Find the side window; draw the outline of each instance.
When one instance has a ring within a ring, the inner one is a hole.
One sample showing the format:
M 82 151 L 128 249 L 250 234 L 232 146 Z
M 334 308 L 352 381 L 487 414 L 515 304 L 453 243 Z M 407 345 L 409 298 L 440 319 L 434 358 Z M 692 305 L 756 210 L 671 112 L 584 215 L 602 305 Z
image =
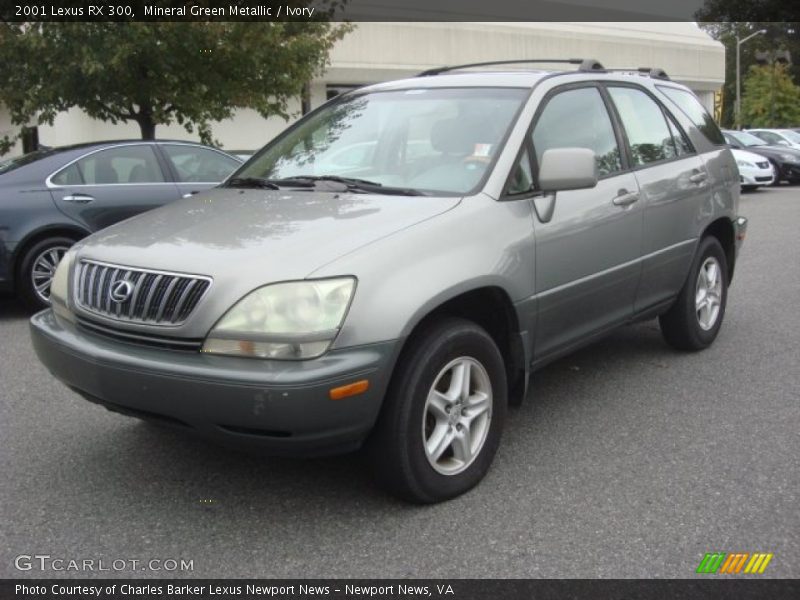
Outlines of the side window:
M 96 184 L 103 185 L 114 184 L 159 183 L 165 180 L 154 151 L 150 145 L 133 145 L 111 148 L 94 153 L 78 161 L 76 165 L 85 184 Z
M 171 145 L 167 144 L 162 147 L 175 168 L 178 175 L 178 180 L 182 182 L 218 182 L 224 179 L 239 166 L 239 162 L 225 155 L 210 149 L 187 145 Z
M 531 169 L 531 165 L 530 156 L 527 148 L 522 154 L 519 161 L 512 172 L 507 187 L 507 194 L 512 195 L 525 193 L 533 190 L 533 179 Z
M 676 156 L 680 157 L 693 154 L 694 150 L 687 138 L 676 124 L 668 117 L 667 122 L 672 136 L 676 151 Z
M 630 147 L 634 166 L 640 166 L 668 159 L 678 155 L 673 138 L 664 115 L 660 106 L 644 92 L 633 88 L 609 87 L 609 93 L 616 107 L 626 133 Z
M 658 89 L 684 113 L 712 144 L 719 145 L 725 145 L 725 140 L 719 128 L 712 118 L 694 94 L 685 90 L 659 85 Z
M 599 176 L 607 175 L 621 170 L 621 156 L 611 121 L 599 91 L 593 87 L 569 90 L 558 94 L 550 99 L 541 114 L 533 130 L 533 143 L 538 165 L 541 161 L 542 155 L 547 149 L 572 147 L 587 148 L 595 152 Z
M 64 186 L 75 185 L 80 185 L 84 183 L 79 169 L 76 163 L 73 164 L 64 169 L 52 177 L 51 181 L 56 185 Z

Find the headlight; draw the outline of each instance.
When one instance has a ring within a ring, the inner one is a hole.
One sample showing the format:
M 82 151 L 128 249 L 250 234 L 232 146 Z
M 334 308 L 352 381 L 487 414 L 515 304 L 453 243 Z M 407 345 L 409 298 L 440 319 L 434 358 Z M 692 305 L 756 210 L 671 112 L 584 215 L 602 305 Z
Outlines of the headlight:
M 755 165 L 751 163 L 744 160 L 737 160 L 737 165 L 741 167 L 750 168 L 755 168 Z
M 781 154 L 780 157 L 783 161 L 791 163 L 795 163 L 800 162 L 796 156 L 789 154 Z
M 203 351 L 209 353 L 286 360 L 315 358 L 326 352 L 338 333 L 350 303 L 355 287 L 355 280 L 352 276 L 333 279 L 301 281 L 268 285 L 254 290 L 232 307 L 220 320 L 210 332 L 203 346 Z
M 68 287 L 70 267 L 75 253 L 73 250 L 69 250 L 64 255 L 60 261 L 54 274 L 51 282 L 50 293 L 50 300 L 53 311 L 59 316 L 69 321 L 74 321 L 74 315 L 68 310 Z

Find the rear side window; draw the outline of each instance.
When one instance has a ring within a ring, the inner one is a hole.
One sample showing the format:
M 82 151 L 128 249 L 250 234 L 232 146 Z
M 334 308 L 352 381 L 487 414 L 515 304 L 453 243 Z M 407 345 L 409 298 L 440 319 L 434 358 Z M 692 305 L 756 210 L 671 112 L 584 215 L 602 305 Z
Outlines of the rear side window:
M 160 183 L 165 181 L 164 177 L 153 149 L 148 145 L 132 145 L 111 148 L 90 154 L 76 163 L 79 174 L 85 184 L 101 185 L 148 183 Z M 63 174 L 64 178 L 73 177 L 69 167 Z M 61 183 L 62 172 L 52 179 L 56 183 Z
M 725 145 L 725 140 L 719 128 L 712 118 L 694 94 L 687 91 L 675 88 L 663 86 L 657 86 L 660 91 L 664 94 L 684 113 L 705 136 L 710 142 L 716 145 Z
M 634 166 L 640 166 L 665 160 L 675 157 L 677 153 L 675 144 L 667 122 L 660 106 L 644 92 L 635 89 L 623 87 L 609 87 L 609 93 L 619 114 L 628 139 Z
M 588 87 L 569 90 L 559 93 L 551 98 L 540 115 L 533 131 L 533 142 L 537 161 L 540 165 L 543 153 L 549 149 L 574 147 L 591 149 L 595 154 L 599 175 L 604 176 L 621 170 L 621 156 L 611 121 L 598 88 Z

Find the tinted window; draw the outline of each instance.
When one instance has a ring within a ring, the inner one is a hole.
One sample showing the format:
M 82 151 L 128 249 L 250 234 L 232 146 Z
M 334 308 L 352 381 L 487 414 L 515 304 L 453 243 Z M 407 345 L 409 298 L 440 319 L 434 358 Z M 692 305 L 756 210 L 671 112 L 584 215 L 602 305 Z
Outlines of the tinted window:
M 148 145 L 135 145 L 111 148 L 94 153 L 76 162 L 76 166 L 85 184 L 101 184 L 157 183 L 165 181 L 164 177 L 152 147 Z M 54 179 L 61 177 L 63 172 L 65 178 L 70 175 L 61 171 Z
M 697 98 L 691 93 L 687 91 L 664 86 L 657 86 L 659 90 L 667 96 L 674 104 L 678 106 L 711 143 L 718 145 L 724 145 L 725 141 L 717 125 Z
M 611 87 L 609 92 L 616 107 L 627 135 L 634 165 L 639 166 L 668 159 L 677 156 L 677 151 L 671 133 L 664 115 L 659 105 L 643 91 L 630 88 L 619 88 Z
M 210 149 L 184 145 L 164 145 L 162 146 L 177 172 L 178 180 L 182 182 L 220 182 L 238 167 L 241 163 L 225 155 Z
M 599 91 L 592 87 L 564 91 L 551 98 L 542 112 L 533 130 L 533 140 L 537 163 L 541 163 L 542 154 L 548 149 L 572 147 L 587 148 L 595 152 L 599 176 L 606 175 L 621 170 L 621 161 L 619 149 L 610 119 Z

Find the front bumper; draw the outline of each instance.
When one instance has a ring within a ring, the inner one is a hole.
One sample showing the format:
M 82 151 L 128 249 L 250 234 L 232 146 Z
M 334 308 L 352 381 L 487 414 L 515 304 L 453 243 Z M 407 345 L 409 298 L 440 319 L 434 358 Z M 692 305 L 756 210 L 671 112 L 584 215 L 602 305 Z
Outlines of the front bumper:
M 205 355 L 201 353 L 150 348 L 106 339 L 83 331 L 55 316 L 51 309 L 32 316 L 30 325 L 33 344 L 38 357 L 53 375 L 86 398 L 112 410 L 181 427 L 227 445 L 259 447 L 272 454 L 321 455 L 355 450 L 364 440 L 377 418 L 399 344 L 393 341 L 335 351 L 311 361 L 274 361 Z M 362 394 L 335 401 L 329 399 L 329 389 L 362 379 L 369 379 L 369 389 Z
M 740 167 L 739 171 L 740 175 L 740 183 L 744 186 L 755 186 L 770 185 L 773 183 L 775 175 L 773 169 L 748 169 Z
M 796 163 L 782 163 L 780 166 L 780 174 L 779 179 L 794 182 L 800 181 L 800 164 Z

